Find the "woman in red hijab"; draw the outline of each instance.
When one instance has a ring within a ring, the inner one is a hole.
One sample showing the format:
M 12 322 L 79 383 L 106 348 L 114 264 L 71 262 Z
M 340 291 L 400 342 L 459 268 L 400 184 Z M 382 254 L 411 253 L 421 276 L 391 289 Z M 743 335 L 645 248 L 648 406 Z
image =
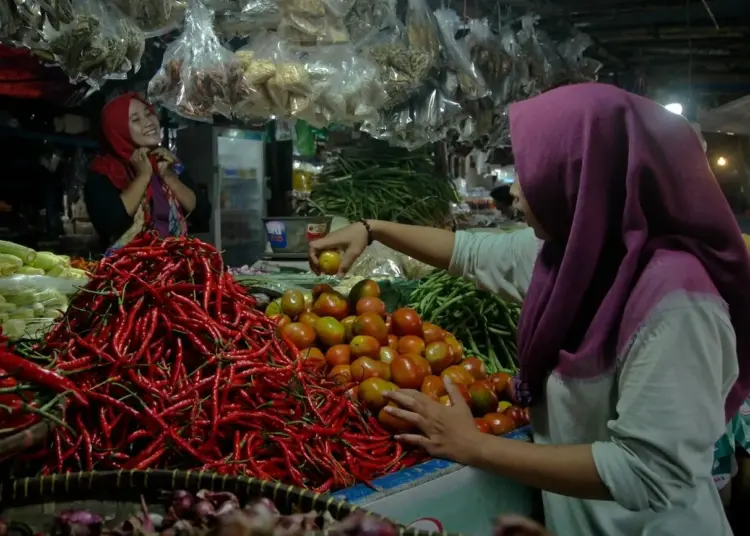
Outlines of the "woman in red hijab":
M 207 225 L 210 214 L 209 201 L 196 190 L 186 173 L 176 173 L 173 166 L 177 159 L 170 151 L 159 146 L 161 141 L 160 124 L 152 106 L 135 93 L 127 93 L 112 100 L 104 107 L 101 118 L 102 138 L 102 151 L 92 162 L 84 194 L 89 216 L 105 247 L 121 247 L 144 229 L 152 229 L 164 237 L 186 235 L 188 220 L 199 227 Z

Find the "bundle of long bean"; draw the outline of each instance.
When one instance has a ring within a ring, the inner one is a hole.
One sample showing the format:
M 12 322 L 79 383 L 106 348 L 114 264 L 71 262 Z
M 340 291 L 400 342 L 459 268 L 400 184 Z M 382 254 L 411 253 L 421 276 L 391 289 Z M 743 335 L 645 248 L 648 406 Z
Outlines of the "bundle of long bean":
M 502 371 L 513 372 L 517 371 L 516 350 L 516 327 L 520 311 L 520 306 L 505 301 L 495 295 L 477 288 L 475 284 L 466 280 L 450 276 L 447 272 L 438 271 L 420 280 L 418 287 L 410 295 L 411 306 L 422 316 L 423 320 L 431 322 L 451 332 L 465 346 L 467 354 L 476 356 L 483 360 L 491 373 Z
M 255 308 L 255 300 L 225 271 L 219 251 L 195 239 L 160 239 L 143 234 L 92 270 L 90 282 L 73 300 L 67 313 L 36 351 L 52 358 L 89 401 L 89 407 L 71 406 L 63 416 L 75 433 L 60 427 L 46 450 L 26 456 L 44 461 L 44 472 L 111 469 L 186 468 L 252 476 L 326 491 L 392 471 L 414 461 L 372 417 L 363 414 L 344 392 L 351 386 L 337 386 L 315 369 L 317 363 L 300 359 L 294 347 L 275 337 L 275 323 Z
M 410 224 L 443 227 L 451 220 L 451 204 L 458 201 L 453 183 L 446 177 L 438 174 L 431 156 L 425 151 L 409 152 L 403 149 L 390 147 L 384 143 L 371 142 L 367 145 L 345 148 L 326 165 L 317 183 L 312 187 L 308 210 L 309 215 L 332 215 L 344 217 L 351 221 L 362 219 L 379 219 Z

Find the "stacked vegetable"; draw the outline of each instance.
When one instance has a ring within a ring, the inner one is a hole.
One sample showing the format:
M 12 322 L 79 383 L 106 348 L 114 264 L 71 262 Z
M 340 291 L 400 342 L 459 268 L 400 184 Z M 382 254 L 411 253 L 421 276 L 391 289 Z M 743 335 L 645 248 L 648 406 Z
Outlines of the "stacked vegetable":
M 465 357 L 464 347 L 453 334 L 430 322 L 425 322 L 414 309 L 401 308 L 388 315 L 377 282 L 363 279 L 345 297 L 327 285 L 319 285 L 309 294 L 299 290 L 287 290 L 280 299 L 270 304 L 266 311 L 278 324 L 280 333 L 300 350 L 303 357 L 315 367 L 326 372 L 329 378 L 348 389 L 350 396 L 358 400 L 375 415 L 385 428 L 394 432 L 403 432 L 409 429 L 408 425 L 384 411 L 386 404 L 384 393 L 402 388 L 419 390 L 446 405 L 451 405 L 444 383 L 446 376 L 456 384 L 477 418 L 477 427 L 500 436 L 528 423 L 526 411 L 512 405 L 513 398 L 511 376 L 505 372 L 489 374 L 485 363 L 476 357 Z
M 422 279 L 410 296 L 411 306 L 421 314 L 424 319 L 449 329 L 469 350 L 471 354 L 481 359 L 490 372 L 513 372 L 517 371 L 516 346 L 516 328 L 520 312 L 520 306 L 504 300 L 497 295 L 478 289 L 475 284 L 465 279 L 454 277 L 443 271 L 437 271 Z
M 70 267 L 70 259 L 47 252 L 37 252 L 27 247 L 10 242 L 0 241 L 0 281 L 0 322 L 7 337 L 13 340 L 24 338 L 39 338 L 47 331 L 55 319 L 60 317 L 66 308 L 68 300 L 66 294 L 73 290 L 75 283 L 85 281 L 86 275 L 84 271 Z M 60 278 L 71 282 L 59 282 Z
M 252 476 L 325 491 L 349 485 L 398 469 L 419 459 L 417 454 L 405 454 L 389 433 L 345 396 L 346 387 L 325 378 L 314 362 L 298 358 L 296 350 L 274 335 L 275 323 L 255 308 L 255 300 L 225 270 L 219 251 L 195 239 L 173 238 L 162 241 L 150 233 L 141 235 L 106 259 L 90 274 L 91 280 L 73 299 L 67 313 L 35 351 L 54 361 L 90 402 L 89 407 L 72 406 L 63 415 L 68 427 L 57 429 L 47 449 L 27 456 L 42 460 L 44 473 L 99 469 L 185 468 Z

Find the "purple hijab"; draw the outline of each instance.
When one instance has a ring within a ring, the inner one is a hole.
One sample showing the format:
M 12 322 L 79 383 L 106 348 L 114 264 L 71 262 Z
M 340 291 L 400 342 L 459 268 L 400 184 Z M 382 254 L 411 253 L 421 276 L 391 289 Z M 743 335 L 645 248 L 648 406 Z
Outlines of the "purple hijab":
M 731 419 L 750 392 L 750 259 L 735 219 L 708 164 L 699 139 L 687 121 L 650 100 L 604 84 L 583 84 L 559 88 L 510 107 L 512 145 L 520 184 L 532 212 L 551 238 L 540 250 L 519 326 L 520 394 L 532 399 L 543 395 L 546 377 L 554 370 L 570 377 L 595 377 L 612 369 L 623 346 L 623 329 L 631 336 L 662 297 L 676 290 L 714 293 L 726 302 L 737 337 L 739 376 L 726 401 L 725 413 Z M 659 279 L 645 292 L 641 291 L 644 268 L 649 271 L 643 279 Z M 667 268 L 675 275 L 669 284 L 663 284 Z M 683 268 L 677 275 L 673 270 L 676 265 Z

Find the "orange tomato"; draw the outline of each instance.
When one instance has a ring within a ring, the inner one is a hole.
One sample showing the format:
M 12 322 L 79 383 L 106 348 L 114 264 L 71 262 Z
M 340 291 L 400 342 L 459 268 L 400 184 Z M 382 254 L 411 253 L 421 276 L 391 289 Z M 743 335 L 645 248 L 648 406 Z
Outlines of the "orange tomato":
M 408 308 L 400 308 L 393 312 L 391 317 L 393 333 L 400 337 L 411 335 L 419 337 L 423 334 L 422 329 L 422 321 L 418 314 L 415 310 Z
M 358 358 L 364 356 L 374 358 L 380 357 L 379 356 L 380 345 L 376 339 L 370 336 L 362 335 L 358 335 L 353 338 L 349 344 L 350 344 L 351 353 L 353 357 Z
M 449 395 L 444 395 L 439 398 L 438 402 L 443 405 L 448 407 L 452 407 L 453 405 Z
M 486 366 L 483 361 L 475 357 L 467 357 L 459 364 L 464 368 L 477 380 L 481 380 L 487 377 L 487 370 Z
M 380 377 L 381 377 L 389 381 L 392 379 L 390 364 L 377 361 L 381 371 Z
M 341 262 L 341 256 L 338 250 L 327 250 L 320 253 L 318 257 L 319 261 L 319 265 L 321 272 L 327 275 L 337 275 Z
M 428 344 L 425 350 L 425 358 L 429 363 L 433 374 L 439 374 L 444 370 L 453 364 L 453 360 L 451 351 L 448 345 L 443 342 L 439 341 Z
M 348 365 L 338 365 L 334 366 L 328 374 L 328 378 L 334 381 L 336 384 L 341 385 L 347 384 L 352 382 L 352 378 L 351 367 Z
M 490 375 L 489 380 L 493 387 L 496 394 L 500 397 L 504 396 L 511 379 L 511 377 L 508 373 L 500 372 Z
M 345 333 L 345 339 L 347 343 L 355 336 L 354 329 L 354 324 L 358 318 L 355 316 L 349 316 L 340 321 L 343 327 L 344 325 Z
M 383 318 L 376 313 L 372 312 L 366 312 L 358 316 L 353 326 L 354 335 L 361 335 L 370 336 L 376 339 L 380 345 L 388 345 L 388 332 Z
M 315 323 L 320 317 L 314 313 L 310 312 L 304 312 L 299 315 L 298 321 L 311 327 L 315 328 Z
M 312 298 L 314 303 L 323 293 L 330 293 L 335 294 L 334 289 L 328 284 L 318 284 L 313 287 L 311 293 Z
M 383 408 L 378 412 L 378 420 L 383 427 L 394 433 L 406 433 L 411 431 L 415 428 L 410 423 L 392 415 Z M 386 406 L 398 407 L 397 405 L 390 401 Z
M 316 368 L 323 369 L 326 365 L 326 361 L 325 357 L 321 351 L 317 348 L 311 347 L 300 352 L 300 358 L 305 360 L 306 364 L 312 364 Z
M 345 339 L 345 329 L 337 319 L 329 316 L 320 318 L 315 322 L 314 329 L 317 336 L 317 340 L 325 346 L 332 346 L 343 343 Z
M 282 314 L 276 314 L 268 317 L 276 323 L 276 332 L 277 336 L 281 337 L 283 333 L 284 328 L 292 323 L 291 319 L 288 315 Z
M 344 298 L 335 293 L 327 292 L 320 295 L 313 306 L 312 312 L 321 317 L 332 317 L 338 320 L 343 320 L 348 314 L 348 304 Z
M 483 433 L 491 433 L 491 429 L 488 423 L 482 418 L 475 418 L 474 420 L 478 430 Z
M 316 339 L 316 333 L 310 326 L 300 323 L 290 323 L 283 328 L 282 332 L 284 337 L 290 341 L 298 350 L 302 350 L 308 348 L 313 345 Z
M 288 290 L 283 293 L 280 303 L 281 309 L 283 313 L 295 318 L 305 311 L 305 301 L 303 291 L 292 289 L 294 290 Z
M 448 344 L 452 351 L 454 363 L 456 364 L 460 363 L 463 358 L 464 354 L 463 346 L 461 344 L 454 336 L 449 334 L 445 337 L 444 341 Z
M 386 315 L 386 307 L 383 301 L 376 297 L 363 297 L 356 304 L 355 311 L 357 315 L 362 315 L 366 313 L 374 313 L 378 315 L 382 318 Z
M 424 394 L 435 400 L 439 400 L 443 396 L 447 394 L 443 381 L 439 376 L 429 375 L 423 381 L 420 391 Z
M 351 351 L 348 344 L 338 344 L 330 347 L 325 354 L 325 359 L 329 366 L 346 365 L 350 364 L 351 358 Z
M 382 363 L 390 365 L 394 359 L 398 357 L 398 353 L 391 348 L 386 346 L 387 347 L 381 347 L 379 351 L 379 359 Z
M 351 371 L 352 379 L 357 382 L 361 382 L 372 377 L 382 377 L 384 373 L 380 363 L 369 357 L 360 357 L 351 364 Z
M 516 427 L 516 428 L 524 426 L 528 424 L 527 416 L 523 407 L 513 406 L 504 413 L 512 419 Z
M 450 379 L 454 384 L 459 385 L 463 385 L 467 386 L 474 382 L 474 378 L 461 366 L 453 365 L 444 370 L 441 374 L 441 378 L 445 381 L 446 377 Z
M 395 335 L 388 335 L 388 346 L 394 350 L 394 351 L 398 351 L 398 346 L 399 338 Z
M 472 407 L 476 415 L 481 416 L 495 411 L 498 404 L 498 399 L 490 384 L 483 382 L 473 382 L 468 388 L 472 403 Z
M 426 348 L 425 342 L 419 337 L 411 335 L 407 335 L 400 338 L 398 342 L 398 352 L 401 354 L 410 354 L 423 355 Z
M 395 384 L 378 377 L 372 377 L 366 379 L 359 384 L 358 398 L 371 412 L 376 413 L 386 405 L 387 401 L 384 397 L 384 393 L 397 390 L 398 388 Z
M 504 413 L 490 413 L 484 416 L 484 420 L 489 424 L 491 431 L 493 435 L 504 435 L 514 430 L 516 426 L 512 419 Z
M 392 379 L 399 387 L 409 389 L 420 389 L 423 381 L 427 375 L 422 366 L 408 356 L 399 356 L 390 364 Z
M 422 337 L 426 344 L 428 345 L 435 342 L 442 342 L 445 337 L 444 331 L 439 327 L 434 324 L 428 322 L 424 322 L 422 328 Z

